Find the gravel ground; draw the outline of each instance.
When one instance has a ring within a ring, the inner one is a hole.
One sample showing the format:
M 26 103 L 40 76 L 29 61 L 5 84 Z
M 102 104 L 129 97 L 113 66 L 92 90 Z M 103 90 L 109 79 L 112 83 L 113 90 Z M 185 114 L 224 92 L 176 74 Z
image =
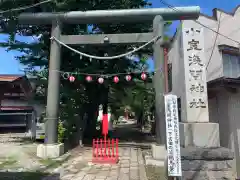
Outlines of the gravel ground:
M 59 180 L 61 175 L 57 172 L 54 172 L 55 169 L 60 166 L 66 159 L 67 161 L 68 154 L 65 154 L 63 157 L 53 160 L 46 159 L 44 160 L 37 157 L 36 154 L 37 143 L 26 143 L 7 142 L 3 143 L 0 143 L 0 180 Z
M 167 178 L 165 178 L 165 175 L 164 168 L 153 166 L 147 165 L 145 166 L 146 170 L 146 173 L 148 180 L 167 180 Z
M 10 143 L 0 143 L 0 150 L 1 148 L 0 155 L 0 162 L 1 170 L 8 169 L 17 169 L 15 168 L 22 169 L 34 169 L 39 167 L 41 165 L 40 164 L 36 158 L 32 158 L 30 155 L 34 153 L 36 153 L 37 144 L 32 143 L 32 144 L 11 143 Z
M 54 171 L 59 167 L 62 166 L 66 163 L 65 161 L 69 162 L 71 161 L 63 158 L 58 160 L 42 160 L 36 157 L 36 153 L 37 143 L 22 141 L 21 143 L 19 139 L 24 139 L 26 137 L 20 137 L 17 135 L 15 137 L 7 135 L 1 137 L 0 144 L 0 180 L 45 180 L 49 179 L 54 180 L 58 180 L 60 179 L 58 171 Z M 153 140 L 151 139 L 146 139 L 146 133 L 141 132 L 134 123 L 127 122 L 126 124 L 130 123 L 128 128 L 125 128 L 125 125 L 118 124 L 116 128 L 117 132 L 114 133 L 114 137 L 120 138 L 120 141 L 124 144 L 128 146 L 132 146 L 137 145 L 142 147 L 144 145 L 148 147 Z M 164 177 L 164 170 L 158 167 L 150 166 L 146 166 L 146 173 L 149 180 L 167 180 Z M 69 151 L 70 158 L 74 158 L 78 157 L 80 152 L 83 151 L 83 148 L 77 148 Z M 45 172 L 51 172 L 51 175 L 50 175 Z

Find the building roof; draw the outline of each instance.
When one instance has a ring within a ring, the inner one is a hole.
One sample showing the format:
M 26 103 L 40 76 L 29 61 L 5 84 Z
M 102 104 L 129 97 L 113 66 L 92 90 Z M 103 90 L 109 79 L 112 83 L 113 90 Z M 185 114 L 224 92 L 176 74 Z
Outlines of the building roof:
M 13 87 L 12 85 L 16 83 L 20 84 L 20 87 L 25 95 L 28 96 L 32 93 L 32 88 L 30 83 L 28 79 L 25 75 L 4 74 L 0 74 L 0 82 L 1 88 L 0 93 L 6 93 Z
M 207 15 L 202 13 L 200 13 L 200 16 L 204 16 L 210 19 L 212 19 L 216 21 L 218 20 L 217 17 L 217 11 L 219 11 L 226 14 L 233 16 L 237 13 L 236 12 L 240 7 L 240 5 L 237 6 L 237 7 L 232 10 L 232 12 L 227 12 L 221 9 L 217 8 L 215 8 L 212 10 L 213 14 L 212 16 Z
M 240 78 L 230 78 L 222 77 L 211 81 L 206 84 L 208 84 L 208 88 L 213 88 L 219 86 L 223 86 L 236 87 L 240 87 Z
M 200 16 L 203 16 L 209 19 L 211 19 L 217 21 L 218 21 L 217 17 L 217 13 L 218 11 L 229 15 L 234 16 L 238 10 L 239 8 L 240 10 L 240 5 L 237 6 L 237 7 L 232 10 L 232 12 L 227 12 L 221 9 L 217 8 L 212 9 L 212 15 L 213 16 L 202 13 L 200 13 Z M 169 42 L 168 47 L 171 47 L 171 45 L 174 41 L 178 32 L 178 28 L 177 28 L 172 37 L 172 38 L 169 39 Z M 181 26 L 182 25 L 178 26 L 181 27 Z
M 224 44 L 219 44 L 218 47 L 219 50 L 227 54 L 238 55 L 240 55 L 240 48 L 238 48 Z
M 31 110 L 35 109 L 31 106 L 0 106 L 0 110 L 3 111 L 21 111 Z
M 19 79 L 24 77 L 26 75 L 16 75 L 4 74 L 0 74 L 0 81 L 5 82 L 12 82 Z

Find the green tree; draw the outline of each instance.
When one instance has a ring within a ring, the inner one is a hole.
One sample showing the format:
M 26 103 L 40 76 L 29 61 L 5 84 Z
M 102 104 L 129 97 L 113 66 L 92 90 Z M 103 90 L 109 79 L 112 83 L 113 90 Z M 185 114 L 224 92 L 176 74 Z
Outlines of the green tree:
M 40 67 L 44 69 L 48 69 L 48 60 L 49 54 L 51 25 L 39 26 L 20 25 L 16 24 L 17 15 L 23 11 L 20 11 L 16 13 L 6 13 L 1 21 L 3 33 L 9 33 L 10 35 L 9 42 L 0 44 L 3 47 L 7 47 L 9 51 L 14 50 L 20 51 L 24 55 L 17 56 L 16 59 L 28 68 L 28 71 L 35 74 L 34 67 Z M 61 114 L 64 124 L 76 124 L 71 116 L 74 114 L 81 114 L 87 111 L 88 113 L 88 127 L 91 130 L 95 129 L 95 113 L 99 104 L 107 99 L 109 94 L 108 91 L 109 88 L 117 88 L 124 89 L 127 83 L 121 82 L 117 85 L 112 85 L 111 80 L 112 79 L 106 80 L 105 86 L 94 83 L 87 83 L 81 80 L 71 83 L 62 79 L 61 82 L 61 108 L 63 110 Z M 134 70 L 140 65 L 127 58 L 122 58 L 115 60 L 94 60 L 90 63 L 89 59 L 84 57 L 80 60 L 80 56 L 62 47 L 62 60 L 61 71 L 68 72 L 103 73 L 108 74 L 120 72 L 126 72 L 130 70 Z M 29 12 L 47 12 L 70 11 L 83 11 L 90 10 L 113 9 L 131 9 L 142 8 L 150 5 L 151 4 L 144 0 L 120 0 L 112 1 L 102 0 L 104 1 L 74 0 L 56 0 L 48 4 L 44 4 L 38 7 L 27 10 Z M 63 34 L 80 34 L 103 33 L 120 33 L 141 32 L 145 32 L 149 31 L 151 27 L 150 24 L 92 24 L 92 30 L 89 30 L 89 25 L 65 25 L 63 28 Z M 112 45 L 107 47 L 91 46 L 85 46 L 77 47 L 77 49 L 83 52 L 95 55 L 102 56 L 106 53 L 112 54 L 112 55 L 124 53 L 132 49 L 133 45 Z M 37 1 L 5 1 L 0 6 L 2 10 L 15 8 L 33 3 Z M 13 38 L 17 35 L 15 34 L 39 37 L 34 43 L 27 43 L 18 41 Z M 46 90 L 46 86 L 42 88 Z M 85 78 L 81 76 L 82 80 Z M 73 128 L 75 126 L 69 125 Z
M 99 104 L 109 102 L 115 111 L 119 107 L 123 105 L 121 98 L 128 93 L 128 98 L 133 85 L 139 84 L 138 82 L 128 83 L 122 80 L 117 84 L 112 83 L 112 78 L 106 79 L 104 86 L 97 83 L 88 83 L 84 81 L 85 76 L 80 76 L 76 82 L 72 83 L 61 78 L 60 107 L 61 122 L 67 128 L 66 135 L 68 136 L 76 130 L 76 126 L 82 118 L 83 114 L 87 112 L 88 116 L 87 125 L 87 135 L 94 134 L 96 123 L 96 112 Z M 7 48 L 8 51 L 15 50 L 22 52 L 22 55 L 15 57 L 18 61 L 27 67 L 28 74 L 35 75 L 39 73 L 34 69 L 40 66 L 43 72 L 47 72 L 49 56 L 51 29 L 51 25 L 43 25 L 35 26 L 17 24 L 17 16 L 23 11 L 4 13 L 1 19 L 1 25 L 2 33 L 10 34 L 8 43 L 1 43 L 1 46 Z M 61 71 L 68 72 L 72 72 L 108 74 L 121 72 L 126 72 L 138 70 L 147 65 L 145 61 L 135 62 L 125 57 L 114 60 L 95 60 L 89 61 L 89 59 L 84 57 L 81 59 L 78 55 L 63 47 L 62 50 Z M 99 1 L 95 0 L 55 0 L 50 3 L 41 5 L 37 7 L 26 10 L 28 12 L 56 12 L 96 10 L 111 9 L 129 9 L 144 8 L 152 5 L 146 0 L 114 0 L 116 1 L 103 0 Z M 144 23 L 132 24 L 112 24 L 90 24 L 65 25 L 63 28 L 63 34 L 72 34 L 119 33 L 146 32 L 151 31 L 151 24 Z M 120 45 L 98 46 L 90 46 L 86 45 L 79 47 L 74 47 L 79 51 L 99 56 L 104 56 L 104 54 L 114 55 L 124 53 L 132 49 L 134 45 Z M 3 10 L 11 9 L 36 3 L 38 1 L 21 0 L 23 1 L 9 1 L 0 1 L 0 8 Z M 45 101 L 47 82 L 39 81 L 40 91 L 37 92 L 37 97 Z M 134 55 L 140 59 L 146 59 L 152 52 L 150 45 Z M 29 36 L 36 38 L 36 41 L 32 43 L 21 42 L 15 39 L 16 35 Z M 43 73 L 42 76 L 47 77 L 47 73 Z

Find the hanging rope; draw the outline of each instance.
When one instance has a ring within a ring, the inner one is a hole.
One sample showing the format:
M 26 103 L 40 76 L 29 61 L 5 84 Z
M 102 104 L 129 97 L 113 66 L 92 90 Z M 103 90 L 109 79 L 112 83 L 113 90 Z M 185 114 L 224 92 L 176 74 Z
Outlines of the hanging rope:
M 53 36 L 49 39 L 54 40 L 58 43 L 72 51 L 82 56 L 83 56 L 87 57 L 91 59 L 108 60 L 118 59 L 124 57 L 128 56 L 142 49 L 153 42 L 159 38 L 161 38 L 161 36 L 159 36 L 155 37 L 148 42 L 141 46 L 137 48 L 136 48 L 133 50 L 126 53 L 114 56 L 106 56 L 108 57 L 96 56 L 92 55 L 81 52 L 73 48 L 72 48 L 59 40 Z

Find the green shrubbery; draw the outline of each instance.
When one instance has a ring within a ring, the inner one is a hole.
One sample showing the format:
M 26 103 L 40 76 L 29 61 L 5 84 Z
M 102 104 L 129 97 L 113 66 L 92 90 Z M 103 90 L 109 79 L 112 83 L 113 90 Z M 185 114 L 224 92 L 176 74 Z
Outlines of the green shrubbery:
M 64 126 L 63 122 L 61 121 L 59 121 L 58 126 L 58 143 L 63 143 L 64 141 L 64 140 L 66 129 Z

